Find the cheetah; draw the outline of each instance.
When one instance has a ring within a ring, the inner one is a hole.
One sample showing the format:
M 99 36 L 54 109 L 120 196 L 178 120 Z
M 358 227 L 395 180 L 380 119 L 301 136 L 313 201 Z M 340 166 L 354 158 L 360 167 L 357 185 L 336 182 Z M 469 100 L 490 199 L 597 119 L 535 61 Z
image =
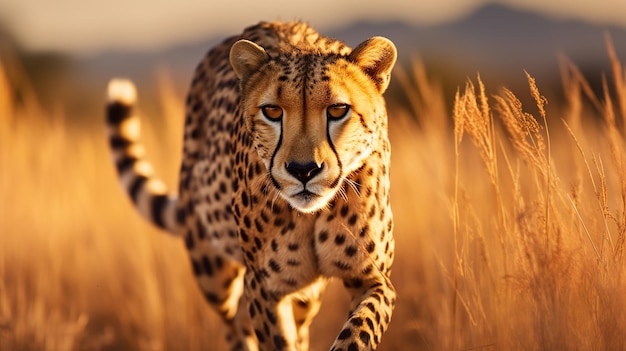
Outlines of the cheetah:
M 230 350 L 307 350 L 309 345 L 309 326 L 320 307 L 323 290 L 331 278 L 340 279 L 351 296 L 350 311 L 330 350 L 375 350 L 390 323 L 396 295 L 390 276 L 394 253 L 393 224 L 389 196 L 390 145 L 387 133 L 387 114 L 383 94 L 388 86 L 397 55 L 395 45 L 384 37 L 373 37 L 352 49 L 342 42 L 322 36 L 306 23 L 262 22 L 212 48 L 196 68 L 186 101 L 183 151 L 177 195 L 171 194 L 153 172 L 139 138 L 139 119 L 133 110 L 136 100 L 135 86 L 127 79 L 113 79 L 108 86 L 107 121 L 110 147 L 121 183 L 141 215 L 157 226 L 184 239 L 199 288 L 227 327 L 226 340 Z

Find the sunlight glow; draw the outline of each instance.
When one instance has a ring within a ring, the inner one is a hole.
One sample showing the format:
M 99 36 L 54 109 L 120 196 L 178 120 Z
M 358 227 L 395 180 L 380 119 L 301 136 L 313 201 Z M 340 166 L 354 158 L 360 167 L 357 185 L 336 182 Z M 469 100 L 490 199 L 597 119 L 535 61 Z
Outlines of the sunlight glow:
M 113 48 L 147 50 L 209 37 L 238 32 L 244 27 L 262 20 L 285 20 L 300 19 L 308 21 L 320 30 L 346 26 L 357 20 L 383 21 L 396 20 L 422 25 L 431 25 L 453 20 L 485 4 L 487 0 L 450 0 L 422 2 L 411 0 L 387 0 L 383 6 L 376 4 L 364 5 L 361 1 L 353 0 L 342 1 L 322 0 L 311 2 L 296 2 L 288 0 L 274 0 L 270 3 L 246 0 L 244 5 L 240 2 L 200 2 L 196 0 L 166 1 L 133 1 L 113 0 L 105 2 L 88 2 L 77 0 L 44 1 L 38 0 L 21 0 L 9 2 L 0 2 L 0 20 L 18 39 L 27 49 L 65 51 L 85 54 Z M 526 9 L 539 11 L 555 17 L 579 19 L 595 23 L 614 24 L 626 27 L 626 0 L 601 0 L 593 2 L 581 0 L 557 0 L 553 1 L 533 0 L 501 0 L 500 2 Z

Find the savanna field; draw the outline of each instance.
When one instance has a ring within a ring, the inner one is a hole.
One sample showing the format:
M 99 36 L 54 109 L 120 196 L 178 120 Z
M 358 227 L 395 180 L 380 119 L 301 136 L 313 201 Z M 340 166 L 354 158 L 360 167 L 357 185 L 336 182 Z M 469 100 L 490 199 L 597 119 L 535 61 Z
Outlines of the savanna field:
M 479 75 L 459 84 L 455 98 L 447 100 L 437 79 L 428 75 L 428 67 L 417 62 L 395 69 L 389 107 L 392 150 L 392 197 L 395 220 L 396 254 L 392 278 L 399 295 L 391 327 L 384 337 L 379 350 L 626 350 L 626 75 L 622 62 L 607 44 L 612 70 L 604 74 L 600 91 L 592 89 L 585 78 L 574 65 L 562 64 L 561 99 L 547 101 L 531 73 L 526 73 L 527 86 L 515 91 L 483 84 Z M 118 184 L 108 151 L 104 116 L 90 116 L 89 123 L 76 123 L 61 101 L 44 106 L 14 65 L 0 61 L 0 350 L 222 350 L 222 324 L 205 303 L 196 285 L 182 240 L 161 233 L 140 219 Z M 165 81 L 157 87 L 157 100 L 140 94 L 144 140 L 157 173 L 174 189 L 180 160 L 184 93 Z M 313 326 L 311 350 L 327 350 L 339 330 L 348 308 L 348 296 L 338 282 L 327 289 L 324 305 Z M 93 99 L 104 115 L 104 84 L 101 99 Z

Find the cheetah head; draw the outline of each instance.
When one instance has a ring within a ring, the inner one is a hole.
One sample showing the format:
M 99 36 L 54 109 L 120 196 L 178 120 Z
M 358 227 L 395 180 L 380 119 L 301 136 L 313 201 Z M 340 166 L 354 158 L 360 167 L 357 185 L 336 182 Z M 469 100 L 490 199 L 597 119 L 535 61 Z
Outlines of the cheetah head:
M 388 86 L 392 69 L 396 60 L 396 49 L 392 42 L 382 37 L 373 37 L 346 54 L 324 53 L 314 49 L 293 47 L 271 54 L 255 43 L 245 40 L 238 41 L 231 47 L 230 58 L 231 64 L 240 81 L 241 102 L 240 107 L 256 151 L 267 169 L 269 178 L 282 197 L 294 208 L 307 214 L 324 208 L 337 194 L 350 174 L 361 168 L 373 151 L 380 147 L 380 133 L 386 133 L 387 119 L 384 100 L 382 95 Z

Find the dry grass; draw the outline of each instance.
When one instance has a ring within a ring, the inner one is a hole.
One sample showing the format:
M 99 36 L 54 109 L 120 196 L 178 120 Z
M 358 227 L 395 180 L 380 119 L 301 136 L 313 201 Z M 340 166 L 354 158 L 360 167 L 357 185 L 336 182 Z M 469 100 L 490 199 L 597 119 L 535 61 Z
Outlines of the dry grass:
M 505 89 L 489 95 L 479 78 L 468 81 L 448 113 L 440 87 L 429 80 L 421 64 L 395 74 L 413 104 L 408 110 L 390 105 L 393 152 L 392 191 L 396 221 L 397 252 L 393 278 L 400 294 L 392 326 L 383 340 L 380 350 L 614 350 L 626 348 L 625 256 L 626 224 L 626 158 L 624 140 L 626 133 L 626 78 L 622 65 L 608 45 L 613 69 L 602 96 L 595 96 L 575 66 L 564 63 L 562 72 L 566 102 L 563 106 L 549 106 L 529 74 L 529 91 L 535 106 L 524 107 L 514 93 Z M 119 188 L 107 153 L 103 123 L 81 128 L 66 123 L 63 110 L 43 111 L 26 87 L 23 103 L 15 103 L 15 77 L 8 78 L 0 65 L 0 350 L 220 350 L 221 326 L 197 291 L 181 241 L 159 234 L 136 215 Z M 179 158 L 183 97 L 172 91 L 164 76 L 160 109 L 164 115 L 175 116 L 145 123 L 148 149 L 158 171 L 173 187 Z M 329 345 L 344 316 L 347 297 L 336 284 L 326 293 L 326 303 L 314 326 L 312 349 L 321 351 Z

